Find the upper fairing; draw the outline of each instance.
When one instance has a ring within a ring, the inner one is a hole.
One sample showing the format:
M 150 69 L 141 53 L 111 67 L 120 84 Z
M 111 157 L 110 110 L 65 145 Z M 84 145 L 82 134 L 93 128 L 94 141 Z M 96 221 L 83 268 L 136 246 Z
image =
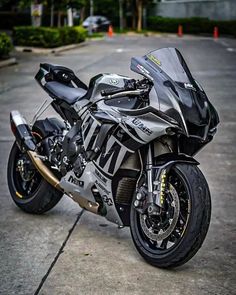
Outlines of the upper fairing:
M 188 135 L 196 135 L 196 134 L 202 126 L 202 133 L 197 135 L 204 137 L 207 126 L 210 125 L 216 126 L 218 122 L 218 118 L 204 91 L 198 83 L 193 78 L 186 63 L 178 50 L 174 48 L 164 48 L 162 49 L 153 51 L 142 57 L 136 57 L 131 59 L 131 70 L 132 70 L 146 77 L 153 82 L 154 87 L 150 94 L 150 104 L 162 112 L 176 120 L 186 133 Z M 213 112 L 213 116 L 209 114 Z

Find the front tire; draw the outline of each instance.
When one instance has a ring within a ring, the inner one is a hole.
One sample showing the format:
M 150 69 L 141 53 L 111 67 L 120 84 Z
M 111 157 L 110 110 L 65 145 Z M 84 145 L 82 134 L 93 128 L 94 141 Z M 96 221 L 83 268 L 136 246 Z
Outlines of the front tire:
M 53 208 L 59 201 L 62 197 L 63 193 L 57 190 L 48 183 L 39 173 L 33 165 L 27 154 L 21 153 L 15 141 L 12 148 L 9 156 L 7 173 L 8 183 L 9 190 L 12 198 L 15 203 L 19 208 L 28 213 L 41 214 Z
M 175 197 L 176 204 L 170 206 L 170 212 L 172 209 L 172 222 L 176 216 L 175 227 L 164 240 L 161 239 L 156 226 L 156 233 L 154 229 L 153 219 L 150 221 L 148 216 L 144 216 L 135 209 L 133 205 L 136 197 L 135 194 L 132 202 L 130 220 L 130 226 L 132 238 L 136 248 L 141 255 L 148 263 L 161 268 L 168 268 L 180 266 L 192 258 L 197 252 L 201 246 L 204 240 L 208 230 L 210 222 L 211 210 L 211 200 L 208 185 L 204 176 L 197 166 L 188 164 L 178 164 L 173 166 L 168 174 L 167 184 L 178 193 Z M 167 229 L 169 222 L 165 220 L 168 213 L 164 214 L 161 220 Z M 174 203 L 173 197 L 166 195 L 166 203 L 170 198 L 169 203 Z M 173 207 L 178 207 L 178 217 L 175 213 Z M 168 211 L 168 204 L 166 204 L 164 210 Z M 162 228 L 162 235 L 165 231 Z M 160 219 L 158 222 L 160 226 Z

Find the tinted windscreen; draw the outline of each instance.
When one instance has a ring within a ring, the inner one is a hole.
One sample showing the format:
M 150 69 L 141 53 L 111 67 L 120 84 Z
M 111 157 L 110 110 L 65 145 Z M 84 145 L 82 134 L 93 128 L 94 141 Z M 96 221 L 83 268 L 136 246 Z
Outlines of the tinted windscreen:
M 180 125 L 184 123 L 189 130 L 189 134 L 192 134 L 190 123 L 199 127 L 206 125 L 209 119 L 208 116 L 208 101 L 205 94 L 194 80 L 180 52 L 174 48 L 164 48 L 162 49 L 156 50 L 149 53 L 142 57 L 132 58 L 131 63 L 131 69 L 136 72 L 152 79 L 155 91 L 157 95 L 155 101 L 155 94 L 151 98 L 150 103 L 156 108 L 176 120 Z
M 156 67 L 160 69 L 166 73 L 171 79 L 177 82 L 186 83 L 192 83 L 193 79 L 189 70 L 182 56 L 178 50 L 174 48 L 164 48 L 162 49 L 156 50 L 149 53 L 145 56 L 145 59 L 148 64 L 153 67 Z

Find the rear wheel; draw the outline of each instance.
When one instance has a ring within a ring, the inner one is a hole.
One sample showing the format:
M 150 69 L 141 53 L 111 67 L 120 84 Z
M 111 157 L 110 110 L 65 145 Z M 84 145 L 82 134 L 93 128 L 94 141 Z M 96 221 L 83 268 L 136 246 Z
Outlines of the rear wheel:
M 45 212 L 53 208 L 59 201 L 62 197 L 63 193 L 57 190 L 48 183 L 40 174 L 34 166 L 26 153 L 22 153 L 19 149 L 16 143 L 14 143 L 9 156 L 8 165 L 8 169 L 7 173 L 9 190 L 12 198 L 15 203 L 19 207 L 24 211 L 30 213 L 40 214 Z
M 167 188 L 165 192 L 165 200 L 164 207 L 159 215 L 152 215 L 147 212 L 142 214 L 131 205 L 131 216 L 130 225 L 132 238 L 137 249 L 146 261 L 155 266 L 164 268 L 180 266 L 185 263 L 194 256 L 201 246 L 204 240 L 209 227 L 211 211 L 211 203 L 209 190 L 205 178 L 197 166 L 185 164 L 179 164 L 172 167 L 167 178 Z M 137 197 L 134 196 L 133 203 Z

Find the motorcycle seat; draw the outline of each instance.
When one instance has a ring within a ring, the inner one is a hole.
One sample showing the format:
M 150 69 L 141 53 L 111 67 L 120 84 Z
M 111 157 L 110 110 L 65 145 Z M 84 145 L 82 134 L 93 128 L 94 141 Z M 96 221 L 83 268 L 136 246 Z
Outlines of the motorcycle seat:
M 52 82 L 47 82 L 44 87 L 52 98 L 57 99 L 63 100 L 64 101 L 71 105 L 72 104 L 84 97 L 87 92 L 87 90 L 80 88 L 76 88 L 67 86 L 61 83 L 54 81 L 50 81 Z

